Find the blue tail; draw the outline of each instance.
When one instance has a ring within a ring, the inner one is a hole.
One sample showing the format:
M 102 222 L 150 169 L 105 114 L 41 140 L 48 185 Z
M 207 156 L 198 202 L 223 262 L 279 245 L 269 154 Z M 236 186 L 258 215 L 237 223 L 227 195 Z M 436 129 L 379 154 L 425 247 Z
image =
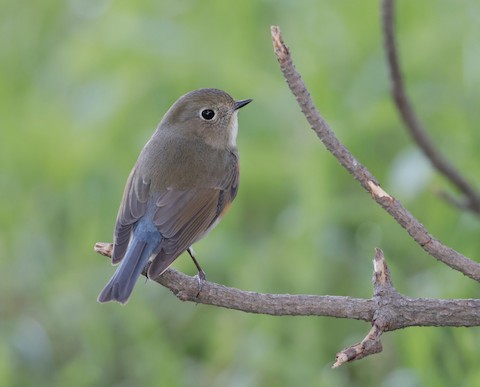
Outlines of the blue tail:
M 128 247 L 127 251 L 115 273 L 99 295 L 97 300 L 101 303 L 112 301 L 117 301 L 123 304 L 127 303 L 135 285 L 136 281 L 141 274 L 156 246 L 155 245 L 144 240 L 140 240 L 134 236 L 133 236 Z

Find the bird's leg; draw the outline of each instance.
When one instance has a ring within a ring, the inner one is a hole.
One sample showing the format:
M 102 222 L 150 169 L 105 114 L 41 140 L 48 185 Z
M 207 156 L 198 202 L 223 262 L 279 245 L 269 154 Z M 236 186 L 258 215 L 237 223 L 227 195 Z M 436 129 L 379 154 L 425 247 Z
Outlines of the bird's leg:
M 204 285 L 204 281 L 206 280 L 206 276 L 205 273 L 200 266 L 194 255 L 193 250 L 190 246 L 187 250 L 187 251 L 192 259 L 198 271 L 197 277 L 198 281 L 198 286 L 199 284 L 198 291 L 196 297 L 198 297 Z
M 145 283 L 147 283 L 149 279 L 148 274 L 148 270 L 152 262 L 150 259 L 146 264 L 143 270 L 143 272 L 142 274 L 146 275 L 145 276 Z

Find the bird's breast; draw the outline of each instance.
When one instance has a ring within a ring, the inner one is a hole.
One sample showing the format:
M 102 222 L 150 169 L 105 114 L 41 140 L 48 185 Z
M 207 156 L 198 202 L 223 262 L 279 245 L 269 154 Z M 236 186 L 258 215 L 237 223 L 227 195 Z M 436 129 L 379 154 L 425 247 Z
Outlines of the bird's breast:
M 199 141 L 192 139 L 170 137 L 158 138 L 152 137 L 143 150 L 139 158 L 141 167 L 139 172 L 147 179 L 151 181 L 152 189 L 159 190 L 170 188 L 182 190 L 200 188 L 218 187 L 238 167 L 237 162 L 236 150 L 215 148 Z

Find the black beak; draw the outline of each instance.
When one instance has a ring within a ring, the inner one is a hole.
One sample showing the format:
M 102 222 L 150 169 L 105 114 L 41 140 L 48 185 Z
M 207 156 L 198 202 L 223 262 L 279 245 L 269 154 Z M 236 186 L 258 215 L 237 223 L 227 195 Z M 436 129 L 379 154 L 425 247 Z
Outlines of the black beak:
M 253 101 L 251 100 L 253 99 L 244 99 L 246 100 L 235 101 L 234 108 L 234 110 L 237 110 L 243 107 Z

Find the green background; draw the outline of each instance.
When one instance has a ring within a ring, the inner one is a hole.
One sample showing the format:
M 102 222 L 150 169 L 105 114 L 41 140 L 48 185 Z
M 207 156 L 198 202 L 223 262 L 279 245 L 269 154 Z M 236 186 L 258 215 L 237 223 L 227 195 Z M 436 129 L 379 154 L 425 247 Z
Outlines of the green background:
M 480 333 L 478 328 L 413 328 L 386 334 L 382 353 L 332 371 L 335 352 L 362 339 L 369 329 L 369 323 L 316 317 L 269 317 L 178 301 L 166 288 L 140 279 L 127 306 L 96 303 L 96 297 L 114 270 L 107 259 L 93 252 L 95 241 L 111 241 L 115 217 L 125 181 L 137 155 L 168 107 L 184 92 L 205 86 L 224 89 L 238 99 L 253 98 L 254 102 L 241 111 L 238 141 L 241 158 L 241 183 L 237 200 L 218 228 L 194 247 L 210 281 L 257 292 L 327 294 L 371 298 L 372 260 L 375 246 L 384 249 L 397 289 L 410 297 L 479 298 L 478 284 L 428 257 L 340 166 L 324 148 L 303 118 L 279 71 L 270 40 L 270 25 L 278 24 L 319 109 L 348 148 L 436 237 L 469 257 L 480 260 L 480 218 L 454 209 L 436 195 L 440 190 L 454 191 L 426 162 L 401 125 L 390 99 L 380 30 L 378 1 L 147 1 L 80 0 L 0 1 L 0 386 L 428 386 L 480 386 Z M 436 144 L 478 188 L 480 100 L 480 6 L 478 1 L 403 1 L 398 8 L 399 43 L 410 96 Z M 192 275 L 196 272 L 188 256 L 182 255 L 172 267 Z

